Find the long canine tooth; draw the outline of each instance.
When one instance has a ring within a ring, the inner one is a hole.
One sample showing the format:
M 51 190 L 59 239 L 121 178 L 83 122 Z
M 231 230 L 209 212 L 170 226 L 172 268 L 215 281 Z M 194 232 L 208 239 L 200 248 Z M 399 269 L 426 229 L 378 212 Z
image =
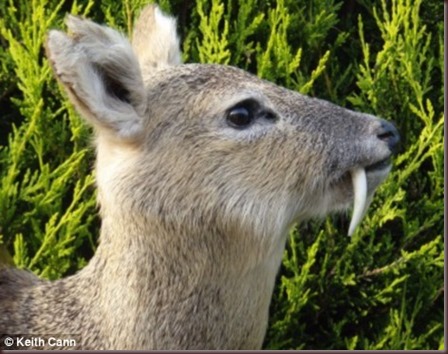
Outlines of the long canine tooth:
M 349 227 L 348 236 L 352 236 L 356 228 L 360 222 L 366 210 L 367 188 L 367 182 L 365 170 L 364 168 L 354 168 L 351 172 L 354 196 L 354 203 L 351 221 Z

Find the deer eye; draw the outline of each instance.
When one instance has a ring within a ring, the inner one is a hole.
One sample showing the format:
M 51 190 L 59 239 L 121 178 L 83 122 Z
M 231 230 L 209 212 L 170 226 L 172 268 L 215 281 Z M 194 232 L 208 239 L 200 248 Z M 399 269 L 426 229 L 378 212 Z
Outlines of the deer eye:
M 227 120 L 230 126 L 231 126 L 238 129 L 243 129 L 247 127 L 252 123 L 254 116 L 253 112 L 251 108 L 246 106 L 237 106 L 228 111 L 227 116 Z

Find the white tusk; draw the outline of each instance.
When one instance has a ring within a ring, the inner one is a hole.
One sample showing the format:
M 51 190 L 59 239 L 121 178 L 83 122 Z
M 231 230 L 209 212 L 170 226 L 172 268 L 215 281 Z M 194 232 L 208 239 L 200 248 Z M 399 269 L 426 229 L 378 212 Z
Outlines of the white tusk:
M 353 184 L 354 202 L 353 211 L 348 233 L 348 236 L 352 236 L 356 228 L 362 219 L 367 208 L 366 202 L 367 196 L 367 183 L 366 174 L 364 168 L 356 168 L 351 171 L 352 183 Z

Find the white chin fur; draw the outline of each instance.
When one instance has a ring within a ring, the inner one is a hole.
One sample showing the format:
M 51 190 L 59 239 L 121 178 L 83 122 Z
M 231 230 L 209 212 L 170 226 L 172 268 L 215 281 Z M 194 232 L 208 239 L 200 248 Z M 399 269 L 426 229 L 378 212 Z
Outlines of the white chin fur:
M 351 221 L 349 227 L 348 236 L 352 236 L 352 235 L 362 219 L 367 208 L 367 182 L 366 173 L 364 168 L 356 168 L 351 171 L 352 180 L 354 195 L 354 203 Z

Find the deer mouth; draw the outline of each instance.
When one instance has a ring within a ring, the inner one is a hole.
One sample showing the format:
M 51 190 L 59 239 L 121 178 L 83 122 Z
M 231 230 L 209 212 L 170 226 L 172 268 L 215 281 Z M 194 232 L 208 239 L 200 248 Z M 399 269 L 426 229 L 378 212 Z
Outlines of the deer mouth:
M 373 172 L 384 170 L 390 167 L 391 163 L 391 157 L 389 157 L 382 160 L 365 167 L 366 173 Z
M 386 176 L 391 165 L 390 156 L 373 164 L 363 167 L 356 167 L 350 170 L 350 174 L 353 188 L 353 210 L 348 232 L 348 236 L 352 235 L 361 221 L 372 199 L 373 191 L 368 196 L 368 183 L 367 185 L 368 174 L 380 173 Z

